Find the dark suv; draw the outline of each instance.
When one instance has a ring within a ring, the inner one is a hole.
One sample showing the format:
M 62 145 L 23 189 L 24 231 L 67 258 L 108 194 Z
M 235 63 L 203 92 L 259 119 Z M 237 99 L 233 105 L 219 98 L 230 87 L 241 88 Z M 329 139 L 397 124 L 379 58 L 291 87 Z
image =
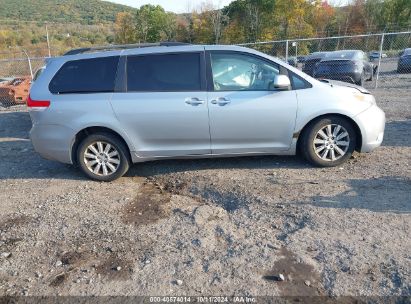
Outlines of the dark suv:
M 314 71 L 316 64 L 326 57 L 329 52 L 314 52 L 306 57 L 303 64 L 302 71 L 311 76 L 313 76 Z
M 367 56 L 363 51 L 357 50 L 344 50 L 340 51 L 337 51 L 330 53 L 315 66 L 314 73 L 314 77 L 322 79 L 330 79 L 348 82 L 363 86 L 365 81 L 373 79 L 374 69 L 374 65 L 369 60 Z

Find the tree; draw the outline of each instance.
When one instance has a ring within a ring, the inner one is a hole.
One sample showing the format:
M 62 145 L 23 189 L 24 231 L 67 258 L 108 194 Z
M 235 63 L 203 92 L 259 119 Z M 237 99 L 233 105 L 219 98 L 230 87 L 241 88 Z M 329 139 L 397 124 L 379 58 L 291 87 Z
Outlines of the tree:
M 136 38 L 135 32 L 136 32 L 134 24 L 134 20 L 133 15 L 127 12 L 121 12 L 116 15 L 115 30 L 116 37 L 115 39 L 117 43 L 125 44 L 127 43 L 131 43 L 135 42 Z
M 164 38 L 163 40 L 170 41 L 175 41 L 177 34 L 177 26 L 178 26 L 177 22 L 177 18 L 175 14 L 173 13 L 166 13 L 163 17 L 163 23 L 162 21 L 163 26 L 162 30 Z
M 270 32 L 274 25 L 272 18 L 275 0 L 238 0 L 231 2 L 229 6 L 222 10 L 228 15 L 230 22 L 227 31 L 231 33 L 238 32 L 242 32 L 241 36 L 245 37 L 245 42 L 253 42 L 267 37 L 267 32 Z M 239 27 L 239 29 L 233 27 L 233 23 L 235 27 Z
M 135 19 L 136 37 L 139 42 L 157 42 L 161 40 L 162 35 L 165 25 L 166 18 L 167 18 L 166 13 L 162 7 L 158 5 L 156 6 L 150 4 L 146 4 L 136 11 Z
M 313 8 L 313 5 L 305 0 L 277 0 L 275 7 L 275 11 L 273 15 L 274 20 L 276 20 L 279 30 L 278 36 L 284 39 L 296 37 L 308 37 L 312 36 L 313 32 L 313 28 L 309 21 L 309 15 Z
M 327 1 L 315 0 L 312 4 L 311 16 L 309 17 L 308 21 L 312 26 L 316 33 L 316 36 L 327 36 L 325 31 L 331 27 L 335 19 L 335 10 Z

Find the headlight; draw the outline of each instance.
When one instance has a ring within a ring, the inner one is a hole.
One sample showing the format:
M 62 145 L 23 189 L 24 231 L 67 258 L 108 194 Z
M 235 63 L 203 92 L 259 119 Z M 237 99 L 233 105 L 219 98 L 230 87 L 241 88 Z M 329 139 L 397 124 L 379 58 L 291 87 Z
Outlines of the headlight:
M 370 94 L 364 94 L 360 92 L 356 91 L 358 92 L 353 92 L 353 95 L 356 100 L 363 102 L 370 102 L 372 104 L 376 104 L 376 102 L 374 96 Z

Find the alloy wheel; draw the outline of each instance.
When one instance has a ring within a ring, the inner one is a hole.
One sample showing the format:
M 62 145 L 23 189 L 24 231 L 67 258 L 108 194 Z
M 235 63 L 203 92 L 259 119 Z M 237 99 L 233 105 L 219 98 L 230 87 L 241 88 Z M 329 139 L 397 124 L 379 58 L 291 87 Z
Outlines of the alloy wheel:
M 350 139 L 349 134 L 346 129 L 342 126 L 337 124 L 328 124 L 319 130 L 314 138 L 313 145 L 314 150 L 317 156 L 323 160 L 328 161 L 335 161 L 343 157 L 347 153 L 350 143 Z
M 115 147 L 111 144 L 107 142 L 102 141 L 98 141 L 89 145 L 86 149 L 84 156 L 84 162 L 88 170 L 97 175 L 103 176 L 107 176 L 111 175 L 117 171 L 120 165 L 120 157 L 119 153 Z

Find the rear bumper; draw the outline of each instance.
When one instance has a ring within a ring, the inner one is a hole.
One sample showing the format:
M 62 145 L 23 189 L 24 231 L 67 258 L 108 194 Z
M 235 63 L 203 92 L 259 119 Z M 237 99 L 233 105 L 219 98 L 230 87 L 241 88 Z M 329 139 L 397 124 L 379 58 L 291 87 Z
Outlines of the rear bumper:
M 314 72 L 314 69 L 312 68 L 303 68 L 302 71 L 307 74 L 311 76 L 313 76 Z
M 30 138 L 35 151 L 45 158 L 51 160 L 58 161 L 63 163 L 72 164 L 71 153 L 72 141 L 75 137 L 75 131 L 67 127 L 59 125 L 44 125 L 34 124 L 30 132 Z
M 315 78 L 324 78 L 333 80 L 337 80 L 346 82 L 355 83 L 359 83 L 361 79 L 361 74 L 360 72 L 356 73 L 355 72 L 349 73 L 321 73 L 315 72 L 314 74 Z
M 400 62 L 399 61 L 397 70 L 401 71 L 410 72 L 411 72 L 411 61 L 406 61 L 404 62 Z
M 360 128 L 362 135 L 362 141 L 361 152 L 364 153 L 370 152 L 372 151 L 381 145 L 383 140 L 385 127 L 385 113 L 376 105 L 374 105 L 369 108 L 358 115 L 355 118 Z

